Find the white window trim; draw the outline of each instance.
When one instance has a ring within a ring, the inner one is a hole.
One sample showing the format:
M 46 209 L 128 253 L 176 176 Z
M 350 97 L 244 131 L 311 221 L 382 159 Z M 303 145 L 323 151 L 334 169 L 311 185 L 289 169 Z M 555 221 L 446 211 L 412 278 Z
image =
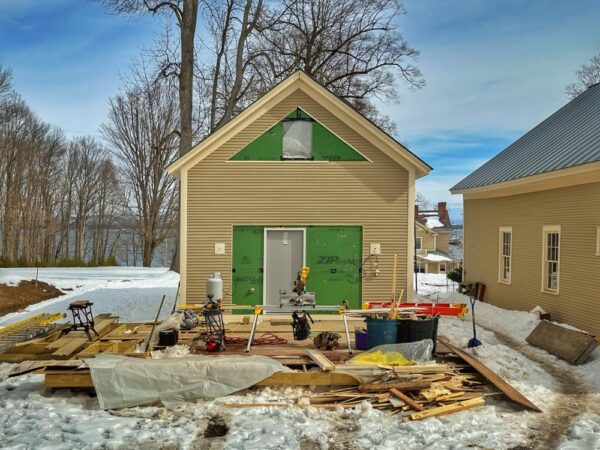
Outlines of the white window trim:
M 559 295 L 560 285 L 561 254 L 562 238 L 560 225 L 543 225 L 542 242 L 542 269 L 541 292 L 553 295 Z M 557 274 L 557 286 L 555 290 L 547 288 L 546 283 L 547 274 L 546 271 L 547 239 L 547 233 L 558 233 L 559 237 L 558 249 Z
M 596 233 L 596 256 L 600 256 L 600 226 L 597 226 Z
M 504 284 L 510 285 L 511 284 L 513 268 L 513 231 L 511 226 L 506 226 L 502 227 L 499 227 L 498 242 L 498 282 Z M 503 233 L 510 233 L 511 238 L 510 243 L 510 256 L 509 275 L 508 279 L 503 279 Z
M 423 241 L 422 237 L 418 236 L 416 236 L 415 241 L 415 249 L 418 250 L 422 250 L 422 241 Z M 419 242 L 419 244 L 417 247 L 417 242 Z

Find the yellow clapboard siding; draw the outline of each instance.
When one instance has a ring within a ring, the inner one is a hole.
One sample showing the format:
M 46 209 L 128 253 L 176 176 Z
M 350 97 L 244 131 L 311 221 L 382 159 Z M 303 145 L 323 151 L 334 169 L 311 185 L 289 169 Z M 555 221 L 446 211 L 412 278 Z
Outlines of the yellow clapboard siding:
M 465 274 L 468 281 L 479 281 L 486 284 L 486 300 L 505 308 L 527 310 L 539 305 L 552 315 L 554 319 L 570 323 L 594 334 L 600 334 L 600 303 L 598 299 L 600 290 L 600 257 L 595 255 L 597 227 L 600 223 L 600 183 L 589 183 L 580 185 L 524 194 L 485 199 L 466 199 L 464 203 L 465 263 Z M 544 225 L 561 225 L 559 295 L 542 292 L 542 251 L 543 229 Z M 511 285 L 498 283 L 499 226 L 512 226 L 513 249 Z

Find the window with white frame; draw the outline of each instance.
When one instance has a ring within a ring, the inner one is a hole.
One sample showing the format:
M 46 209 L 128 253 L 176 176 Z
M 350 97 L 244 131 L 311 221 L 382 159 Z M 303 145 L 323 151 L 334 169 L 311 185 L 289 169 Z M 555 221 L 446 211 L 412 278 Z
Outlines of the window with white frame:
M 446 263 L 439 263 L 439 265 L 438 269 L 440 273 L 446 273 Z
M 600 256 L 600 226 L 598 226 L 596 231 L 596 256 Z
M 542 291 L 553 293 L 558 293 L 559 289 L 560 259 L 560 246 L 561 230 L 560 226 L 543 226 L 543 270 Z
M 500 227 L 499 234 L 499 281 L 505 283 L 511 283 L 512 263 L 512 227 Z
M 422 237 L 416 237 L 415 240 L 415 249 L 417 250 L 421 250 L 422 248 Z

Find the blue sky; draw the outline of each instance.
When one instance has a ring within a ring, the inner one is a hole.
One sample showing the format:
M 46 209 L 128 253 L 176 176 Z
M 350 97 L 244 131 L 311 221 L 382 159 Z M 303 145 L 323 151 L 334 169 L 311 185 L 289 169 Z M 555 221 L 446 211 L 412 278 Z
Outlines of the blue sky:
M 401 30 L 410 44 L 421 51 L 420 65 L 428 85 L 418 92 L 402 87 L 400 103 L 379 105 L 397 124 L 397 138 L 434 167 L 434 172 L 417 182 L 417 189 L 433 201 L 448 201 L 454 222 L 461 222 L 461 197 L 449 195 L 448 188 L 568 101 L 563 88 L 574 79 L 574 71 L 600 50 L 600 0 L 404 0 L 407 14 L 400 19 Z M 96 134 L 108 111 L 108 98 L 118 92 L 121 78 L 127 75 L 129 64 L 146 48 L 151 46 L 160 31 L 159 21 L 150 17 L 136 18 L 108 15 L 101 5 L 82 0 L 0 0 L 0 63 L 13 69 L 15 87 L 42 118 L 63 128 L 67 135 Z

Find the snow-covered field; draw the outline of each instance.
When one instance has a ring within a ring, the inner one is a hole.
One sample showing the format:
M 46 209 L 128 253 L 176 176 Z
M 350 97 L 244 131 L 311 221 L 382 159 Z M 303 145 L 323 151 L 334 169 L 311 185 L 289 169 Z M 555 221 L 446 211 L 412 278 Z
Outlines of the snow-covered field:
M 92 301 L 94 314 L 109 312 L 120 317 L 122 321 L 136 322 L 153 320 L 163 295 L 167 295 L 161 315 L 161 319 L 167 316 L 172 308 L 179 280 L 179 275 L 164 268 L 114 267 L 103 267 L 101 268 L 40 268 L 38 278 L 53 285 L 64 291 L 65 295 L 29 306 L 25 311 L 8 314 L 0 318 L 0 327 L 41 312 L 49 313 L 66 312 L 68 304 L 75 300 L 82 299 Z M 37 269 L 30 268 L 0 269 L 0 283 L 9 283 L 16 284 L 23 279 L 35 279 Z
M 518 446 L 548 448 L 558 446 L 563 449 L 600 449 L 600 352 L 596 351 L 587 364 L 574 368 L 541 350 L 527 346 L 524 339 L 540 320 L 534 313 L 507 311 L 479 302 L 476 309 L 478 320 L 478 337 L 485 345 L 476 350 L 477 357 L 507 380 L 546 412 L 541 414 L 521 410 L 498 397 L 490 397 L 485 407 L 421 422 L 404 423 L 397 417 L 372 409 L 366 404 L 351 410 L 327 410 L 291 407 L 225 408 L 222 403 L 276 402 L 285 403 L 307 395 L 304 388 L 268 388 L 254 389 L 221 399 L 183 404 L 171 410 L 161 407 L 140 407 L 111 412 L 99 410 L 97 400 L 88 394 L 61 390 L 53 392 L 44 389 L 42 376 L 30 375 L 0 381 L 0 448 L 203 448 L 258 449 L 374 448 L 383 449 L 410 448 L 510 448 Z M 0 326 L 39 312 L 64 311 L 69 302 L 78 297 L 93 300 L 96 313 L 111 312 L 131 321 L 152 319 L 162 295 L 167 293 L 170 311 L 179 276 L 164 269 L 118 268 L 96 269 L 40 269 L 39 278 L 62 288 L 74 288 L 67 295 L 29 307 L 27 311 L 0 317 Z M 467 298 L 455 292 L 442 275 L 419 274 L 419 294 L 422 300 L 467 302 Z M 470 319 L 442 317 L 438 333 L 463 346 L 472 334 Z M 223 416 L 231 429 L 224 438 L 204 438 L 203 433 L 209 418 L 215 415 Z M 35 271 L 28 269 L 0 270 L 0 282 L 16 282 L 20 279 L 35 277 Z M 557 430 L 557 438 L 547 445 L 538 439 Z M 571 394 L 566 387 L 571 381 L 578 384 Z M 0 364 L 0 380 L 9 367 Z

